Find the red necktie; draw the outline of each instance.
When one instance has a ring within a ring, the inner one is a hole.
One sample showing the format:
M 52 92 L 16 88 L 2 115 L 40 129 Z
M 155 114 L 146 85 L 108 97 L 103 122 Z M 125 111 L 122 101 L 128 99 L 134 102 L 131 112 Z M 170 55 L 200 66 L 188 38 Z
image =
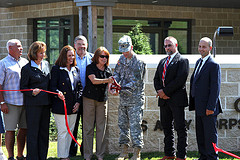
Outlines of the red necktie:
M 169 61 L 171 57 L 172 56 L 168 56 L 166 63 L 164 64 L 164 68 L 162 74 L 162 78 L 164 88 L 165 86 L 164 80 L 165 81 L 166 70 L 169 63 Z

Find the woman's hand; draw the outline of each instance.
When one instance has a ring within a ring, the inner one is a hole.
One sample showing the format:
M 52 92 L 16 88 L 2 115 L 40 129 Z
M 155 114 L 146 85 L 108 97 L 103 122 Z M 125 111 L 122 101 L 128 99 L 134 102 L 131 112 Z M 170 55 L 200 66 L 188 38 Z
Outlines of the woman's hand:
M 66 99 L 65 98 L 62 92 L 60 91 L 58 91 L 58 97 L 62 100 Z
M 75 113 L 78 111 L 79 107 L 80 104 L 77 102 L 76 102 L 73 108 L 72 112 Z
M 108 83 L 113 83 L 114 81 L 112 77 L 112 76 L 108 78 Z
M 32 95 L 35 96 L 39 94 L 41 90 L 38 88 L 34 88 L 36 89 L 33 89 Z

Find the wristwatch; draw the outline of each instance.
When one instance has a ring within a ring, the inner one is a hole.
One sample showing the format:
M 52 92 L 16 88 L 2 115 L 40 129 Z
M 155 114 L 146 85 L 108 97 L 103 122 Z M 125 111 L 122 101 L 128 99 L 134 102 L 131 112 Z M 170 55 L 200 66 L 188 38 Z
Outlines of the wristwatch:
M 2 105 L 6 102 L 3 101 L 1 103 L 0 101 L 0 105 Z

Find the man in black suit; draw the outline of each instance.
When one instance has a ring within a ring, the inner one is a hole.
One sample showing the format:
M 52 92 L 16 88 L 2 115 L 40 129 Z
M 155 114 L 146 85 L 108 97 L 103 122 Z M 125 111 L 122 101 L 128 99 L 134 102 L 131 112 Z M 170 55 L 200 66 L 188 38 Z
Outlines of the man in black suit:
M 213 160 L 218 159 L 218 155 L 215 152 L 212 143 L 217 143 L 217 132 L 216 125 L 217 115 L 222 112 L 220 99 L 219 92 L 220 94 L 221 76 L 221 70 L 219 65 L 213 59 L 210 54 L 212 47 L 212 40 L 207 37 L 203 37 L 199 43 L 198 50 L 201 55 L 201 57 L 196 63 L 194 71 L 191 77 L 190 84 L 190 99 L 189 110 L 196 110 L 195 114 L 196 128 L 196 133 L 198 148 L 200 155 L 200 160 Z
M 185 122 L 185 116 L 184 107 L 188 106 L 188 102 L 186 90 L 186 82 L 189 71 L 189 61 L 181 56 L 177 48 L 178 44 L 176 39 L 172 36 L 165 38 L 164 43 L 164 47 L 166 52 L 169 56 L 159 61 L 157 69 L 154 79 L 154 86 L 157 93 L 156 97 L 158 97 L 158 106 L 160 106 L 160 117 L 163 130 L 165 136 L 164 141 L 165 147 L 164 145 L 164 150 L 165 156 L 160 160 L 171 159 L 175 159 L 179 160 L 186 159 L 187 136 L 187 132 Z M 174 140 L 174 136 L 173 127 L 177 131 L 178 139 L 177 149 L 177 153 L 175 156 Z

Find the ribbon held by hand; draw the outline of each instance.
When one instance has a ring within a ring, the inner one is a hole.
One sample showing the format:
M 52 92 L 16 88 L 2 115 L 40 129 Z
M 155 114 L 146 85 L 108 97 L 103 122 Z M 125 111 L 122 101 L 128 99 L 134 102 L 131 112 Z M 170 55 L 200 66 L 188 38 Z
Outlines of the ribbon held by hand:
M 115 89 L 117 93 L 118 92 L 121 90 L 121 86 L 117 83 L 114 77 L 112 77 L 113 81 L 113 82 L 110 87 L 110 90 Z
M 71 130 L 70 130 L 67 118 L 67 110 L 66 106 L 65 99 L 63 99 L 64 108 L 65 114 L 65 119 L 66 127 L 68 131 L 68 132 L 73 140 L 81 147 L 81 146 L 77 141 L 71 132 Z M 1 91 L 33 91 L 33 89 L 23 89 L 21 90 L 0 90 Z M 58 95 L 59 93 L 49 91 L 41 89 L 39 90 L 41 91 L 52 94 Z
M 239 159 L 240 159 L 240 157 L 236 155 L 229 152 L 223 150 L 217 147 L 215 143 L 212 143 L 214 148 L 215 152 L 221 152 L 236 158 Z

